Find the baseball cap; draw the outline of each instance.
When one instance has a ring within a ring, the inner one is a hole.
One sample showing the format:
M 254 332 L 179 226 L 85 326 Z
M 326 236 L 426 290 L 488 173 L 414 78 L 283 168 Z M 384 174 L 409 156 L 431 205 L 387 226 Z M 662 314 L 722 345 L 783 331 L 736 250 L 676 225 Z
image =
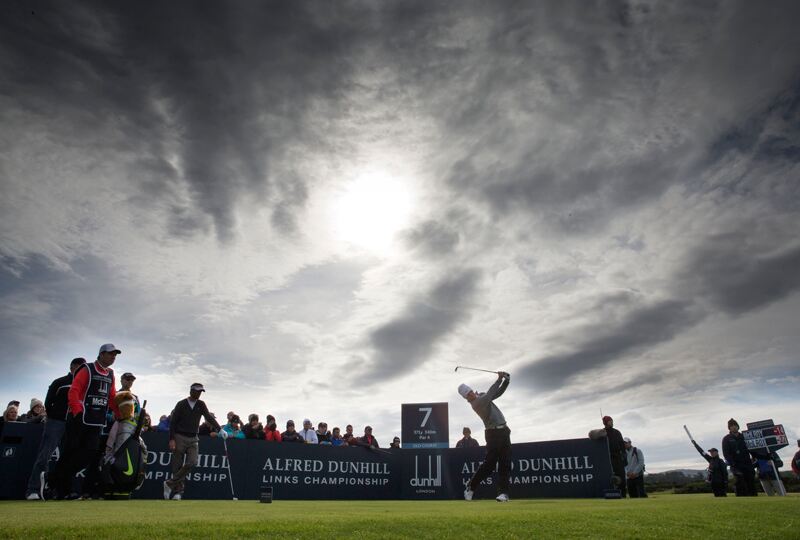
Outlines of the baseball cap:
M 627 437 L 624 437 L 623 440 L 626 443 L 631 443 L 631 439 Z
M 710 453 L 711 452 L 717 452 L 719 451 L 715 448 L 711 448 L 707 451 Z
M 469 393 L 473 391 L 472 390 L 468 385 L 461 383 L 458 388 L 458 393 L 464 398 L 466 398 Z
M 202 384 L 200 383 L 193 383 L 190 388 L 191 391 L 195 391 L 204 392 L 205 390 Z
M 108 352 L 115 352 L 119 354 L 121 354 L 121 350 L 120 350 L 114 345 L 110 343 L 107 343 L 100 346 L 99 353 Z
M 11 400 L 13 401 L 9 401 L 7 407 L 13 406 L 17 406 L 17 408 L 20 404 L 20 402 L 16 400 Z
M 126 372 L 122 374 L 121 378 L 126 379 L 131 379 L 135 380 L 136 378 L 133 374 L 129 372 Z

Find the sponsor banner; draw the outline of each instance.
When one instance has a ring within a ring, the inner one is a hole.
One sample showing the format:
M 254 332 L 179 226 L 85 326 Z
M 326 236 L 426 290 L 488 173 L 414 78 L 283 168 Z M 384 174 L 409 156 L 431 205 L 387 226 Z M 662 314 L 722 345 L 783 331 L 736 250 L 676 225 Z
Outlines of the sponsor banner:
M 189 499 L 232 499 L 231 480 L 237 498 L 259 500 L 262 486 L 272 486 L 274 499 L 456 499 L 462 497 L 465 485 L 480 465 L 485 455 L 485 447 L 466 449 L 416 449 L 372 450 L 362 447 L 338 447 L 228 439 L 228 455 L 220 438 L 200 437 L 198 462 L 187 478 L 184 498 Z M 609 484 L 612 473 L 605 440 L 576 439 L 512 445 L 512 470 L 510 480 L 510 497 L 515 498 L 581 498 L 602 497 Z M 23 498 L 26 482 L 35 458 L 42 429 L 42 424 L 14 424 L 5 426 L 0 457 L 0 498 Z M 171 476 L 172 456 L 168 449 L 168 433 L 145 433 L 143 437 L 148 447 L 146 480 L 135 498 L 163 498 L 163 481 Z M 476 498 L 488 498 L 496 496 L 496 472 L 476 490 Z
M 512 444 L 512 455 L 509 494 L 512 498 L 583 498 L 602 497 L 604 490 L 609 488 L 612 472 L 605 440 L 575 439 L 532 443 Z M 465 487 L 482 462 L 485 456 L 485 447 L 439 451 L 411 450 L 402 454 L 405 462 L 403 469 L 408 475 L 403 484 L 402 499 L 449 499 L 462 497 Z M 489 498 L 497 495 L 497 475 L 496 471 L 476 489 L 475 498 Z
M 402 448 L 449 448 L 449 413 L 447 401 L 437 403 L 401 404 L 401 420 Z
M 236 498 L 245 499 L 259 499 L 262 485 L 273 486 L 273 499 L 395 499 L 399 486 L 398 462 L 391 452 L 358 447 L 339 447 L 234 439 L 227 439 L 228 456 L 226 458 L 222 439 L 200 436 L 198 465 L 193 468 L 186 481 L 185 497 L 195 499 L 232 499 L 230 473 Z M 137 498 L 163 498 L 163 481 L 171 477 L 171 454 L 168 449 L 168 435 L 164 433 L 147 433 L 143 436 L 148 448 L 146 482 L 136 494 Z

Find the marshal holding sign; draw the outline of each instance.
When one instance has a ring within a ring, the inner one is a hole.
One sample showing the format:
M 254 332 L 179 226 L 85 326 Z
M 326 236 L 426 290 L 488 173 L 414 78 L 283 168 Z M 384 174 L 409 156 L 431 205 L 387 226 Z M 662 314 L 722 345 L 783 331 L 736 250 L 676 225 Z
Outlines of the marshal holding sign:
M 447 402 L 435 403 L 401 404 L 402 432 L 402 447 L 414 449 L 429 448 L 449 448 L 449 415 Z

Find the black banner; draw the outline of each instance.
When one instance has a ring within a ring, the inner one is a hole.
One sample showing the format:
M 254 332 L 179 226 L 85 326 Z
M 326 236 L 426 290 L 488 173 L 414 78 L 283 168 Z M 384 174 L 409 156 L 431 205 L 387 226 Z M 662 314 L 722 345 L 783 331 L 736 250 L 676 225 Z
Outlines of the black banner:
M 247 440 L 227 440 L 228 457 L 226 457 L 222 439 L 201 436 L 199 461 L 188 477 L 184 497 L 188 499 L 258 499 L 262 485 L 272 486 L 275 499 L 461 499 L 465 485 L 485 456 L 485 448 L 459 449 L 412 449 L 378 450 L 361 447 L 336 447 Z M 512 445 L 512 468 L 510 494 L 511 498 L 583 498 L 602 497 L 604 489 L 610 487 L 611 470 L 606 440 L 573 439 Z M 9 431 L 7 426 L 3 433 L 0 456 L 0 497 L 21 499 L 41 433 L 41 425 L 17 424 Z M 166 433 L 145 433 L 144 439 L 148 447 L 147 476 L 143 487 L 133 495 L 138 498 L 162 498 L 164 482 L 171 474 L 171 456 Z M 478 488 L 476 498 L 493 497 L 496 493 L 494 474 Z

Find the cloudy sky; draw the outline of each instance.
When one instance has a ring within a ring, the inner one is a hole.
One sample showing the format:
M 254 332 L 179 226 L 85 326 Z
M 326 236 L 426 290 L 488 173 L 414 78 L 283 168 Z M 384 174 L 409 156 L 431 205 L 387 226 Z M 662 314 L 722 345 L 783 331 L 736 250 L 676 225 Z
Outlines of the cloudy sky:
M 93 359 L 100 344 L 113 341 L 123 351 L 114 369 L 136 373 L 135 389 L 154 415 L 166 414 L 196 380 L 205 383 L 211 410 L 325 420 L 334 425 L 371 423 L 383 445 L 400 429 L 400 403 L 449 401 L 452 445 L 466 424 L 480 433 L 478 420 L 455 391 L 461 381 L 483 390 L 494 380 L 490 374 L 453 372 L 458 364 L 512 372 L 512 387 L 499 401 L 517 442 L 581 437 L 599 425 L 600 409 L 644 451 L 650 470 L 704 466 L 681 429 L 687 423 L 703 446 L 719 445 L 729 416 L 744 422 L 772 418 L 800 437 L 800 236 L 800 5 L 796 2 L 425 2 L 130 2 L 3 2 L 0 12 L 0 399 L 40 397 L 75 355 Z

